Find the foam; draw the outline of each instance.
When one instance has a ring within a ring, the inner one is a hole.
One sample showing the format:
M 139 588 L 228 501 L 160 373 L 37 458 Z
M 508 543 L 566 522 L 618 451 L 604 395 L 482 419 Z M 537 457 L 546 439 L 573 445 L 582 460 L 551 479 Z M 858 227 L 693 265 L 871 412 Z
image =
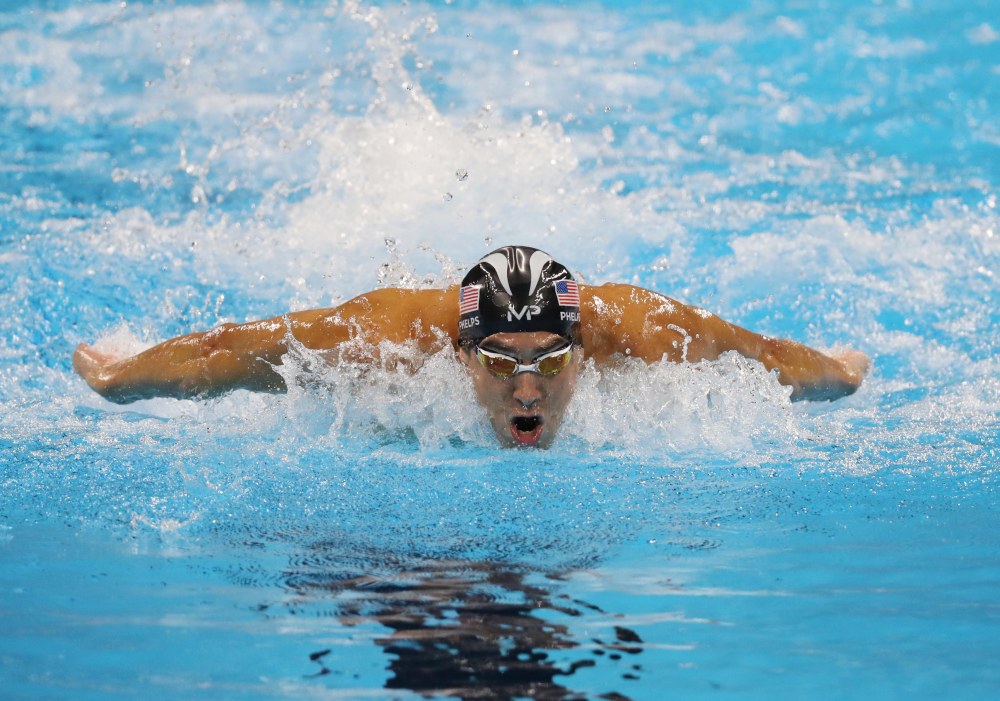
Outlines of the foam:
M 133 192 L 127 206 L 95 200 L 73 208 L 71 194 L 31 185 L 3 202 L 3 213 L 40 238 L 2 252 L 5 307 L 27 311 L 3 323 L 0 428 L 32 444 L 19 455 L 27 467 L 6 479 L 18 495 L 57 494 L 61 484 L 47 466 L 79 461 L 73 493 L 108 520 L 159 533 L 196 531 L 248 515 L 301 527 L 295 513 L 330 515 L 339 495 L 375 515 L 395 514 L 389 501 L 410 498 L 432 513 L 429 494 L 408 495 L 405 484 L 366 482 L 350 468 L 380 474 L 449 470 L 475 494 L 479 476 L 503 498 L 482 498 L 483 513 L 496 505 L 543 528 L 578 516 L 558 510 L 532 522 L 530 510 L 566 495 L 597 510 L 615 502 L 613 462 L 655 477 L 719 464 L 863 474 L 928 464 L 928 444 L 953 423 L 941 407 L 952 404 L 967 429 L 941 449 L 946 458 L 981 468 L 986 459 L 973 446 L 994 431 L 997 216 L 990 183 L 973 167 L 928 163 L 905 149 L 907 130 L 895 141 L 871 141 L 870 130 L 896 124 L 871 114 L 883 97 L 871 83 L 816 89 L 796 70 L 803 51 L 892 73 L 891 60 L 933 54 L 937 45 L 843 31 L 830 40 L 796 19 L 768 18 L 765 27 L 788 42 L 763 77 L 754 39 L 761 22 L 751 11 L 725 22 L 623 21 L 615 11 L 596 9 L 371 7 L 357 3 L 306 9 L 290 25 L 276 21 L 289 8 L 228 2 L 202 6 L 120 8 L 119 3 L 45 14 L 48 30 L 26 25 L 0 35 L 17 71 L 3 71 L 6 100 L 42 129 L 74 123 L 65 140 L 99 131 L 110 140 L 64 160 L 79 182 L 98 174 L 112 193 Z M 152 400 L 118 408 L 95 396 L 67 368 L 73 343 L 94 338 L 102 351 L 133 352 L 174 333 L 337 302 L 374 287 L 449 285 L 483 252 L 508 242 L 537 243 L 595 284 L 609 280 L 641 283 L 753 328 L 821 345 L 859 346 L 877 356 L 874 375 L 856 396 L 833 404 L 791 404 L 786 389 L 758 365 L 732 356 L 696 365 L 621 363 L 604 370 L 585 367 L 562 435 L 549 452 L 500 451 L 458 361 L 447 351 L 428 358 L 414 376 L 341 364 L 296 348 L 280 368 L 291 389 L 287 396 L 240 393 L 209 401 Z M 72 289 L 39 301 L 38 285 L 62 275 Z M 988 119 L 960 137 L 990 141 Z M 592 472 L 608 490 L 588 501 L 593 476 Z M 126 56 L 132 61 L 121 76 L 107 68 Z M 127 304 L 112 302 L 124 288 L 135 293 Z M 921 72 L 932 88 L 945 79 Z M 118 466 L 105 450 L 129 457 Z M 972 48 L 989 33 L 976 28 Z
M 618 449 L 645 456 L 671 454 L 680 455 L 709 446 L 712 451 L 722 455 L 738 455 L 753 462 L 756 449 L 765 450 L 771 441 L 785 442 L 801 434 L 789 402 L 790 389 L 782 386 L 759 365 L 732 354 L 726 354 L 717 361 L 694 364 L 656 363 L 648 366 L 640 360 L 628 359 L 599 371 L 589 364 L 582 375 L 565 423 L 566 441 L 578 442 L 591 450 Z
M 138 260 L 155 252 L 175 265 L 191 265 L 206 284 L 250 287 L 255 296 L 291 298 L 297 306 L 317 306 L 345 299 L 378 283 L 439 284 L 454 281 L 455 264 L 420 264 L 422 249 L 458 261 L 471 261 L 502 240 L 533 241 L 561 253 L 566 262 L 582 270 L 595 264 L 577 252 L 576 240 L 587 238 L 610 258 L 620 258 L 623 230 L 639 235 L 662 228 L 664 223 L 639 215 L 613 194 L 597 187 L 579 171 L 580 153 L 590 154 L 588 147 L 575 145 L 560 124 L 542 117 L 507 120 L 489 108 L 474 116 L 444 116 L 405 67 L 418 35 L 434 30 L 427 16 L 408 17 L 409 25 L 389 13 L 348 3 L 334 26 L 351 37 L 365 27 L 369 37 L 357 62 L 369 61 L 370 83 L 356 92 L 354 76 L 330 73 L 320 80 L 349 90 L 326 105 L 299 89 L 286 96 L 261 92 L 259 98 L 239 96 L 241 80 L 198 60 L 148 89 L 140 104 L 127 94 L 118 98 L 121 109 L 160 111 L 157 118 L 194 119 L 219 126 L 216 144 L 179 142 L 177 169 L 159 174 L 128 167 L 116 170 L 115 179 L 152 188 L 190 182 L 190 198 L 195 207 L 182 220 L 166 224 L 152 213 L 134 207 L 112 214 L 90 240 L 98 250 Z M 218 9 L 179 8 L 156 14 L 156 27 L 172 40 L 186 36 L 190 45 L 165 44 L 160 58 L 208 51 L 216 35 L 207 33 L 206 11 L 234 37 L 262 34 L 240 4 Z M 244 185 L 246 168 L 264 176 L 254 217 L 209 217 L 203 208 Z M 377 279 L 387 242 L 414 267 L 404 276 Z M 152 39 L 153 24 L 133 16 L 119 27 L 138 41 Z M 369 100 L 362 114 L 345 114 L 343 100 Z M 286 71 L 307 57 L 282 46 Z M 224 123 L 234 115 L 251 121 L 237 134 Z
M 966 31 L 966 36 L 969 41 L 974 44 L 990 44 L 1000 39 L 1000 34 L 988 23 L 982 23 Z

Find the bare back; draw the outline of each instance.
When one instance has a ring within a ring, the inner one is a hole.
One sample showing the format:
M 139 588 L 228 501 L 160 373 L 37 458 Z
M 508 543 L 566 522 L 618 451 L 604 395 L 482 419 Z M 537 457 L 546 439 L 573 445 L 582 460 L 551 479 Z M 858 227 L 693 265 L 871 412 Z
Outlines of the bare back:
M 284 390 L 284 381 L 274 368 L 288 351 L 289 336 L 310 349 L 336 350 L 340 358 L 369 362 L 383 362 L 379 346 L 386 341 L 397 344 L 411 342 L 427 354 L 458 343 L 458 286 L 443 289 L 409 290 L 388 288 L 365 293 L 335 308 L 302 311 L 242 324 L 226 324 L 211 331 L 189 334 L 165 342 L 133 357 L 114 360 L 81 343 L 74 356 L 74 368 L 96 390 L 113 401 L 125 402 L 153 396 L 189 396 L 218 393 L 240 388 L 270 391 Z M 767 338 L 727 322 L 710 313 L 642 288 L 611 283 L 600 286 L 580 285 L 581 337 L 585 355 L 600 364 L 616 356 L 636 357 L 650 363 L 664 360 L 675 362 L 710 360 L 727 351 L 736 351 L 779 373 L 779 380 L 793 388 L 793 398 L 834 398 L 855 391 L 868 367 L 867 357 L 857 352 L 836 359 L 792 341 Z

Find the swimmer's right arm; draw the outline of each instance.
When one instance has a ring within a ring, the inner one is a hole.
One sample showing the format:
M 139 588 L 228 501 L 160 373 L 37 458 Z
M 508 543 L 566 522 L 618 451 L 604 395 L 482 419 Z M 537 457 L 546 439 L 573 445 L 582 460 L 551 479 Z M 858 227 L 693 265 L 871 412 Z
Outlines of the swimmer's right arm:
M 74 353 L 73 368 L 97 392 L 110 401 L 124 403 L 155 397 L 181 398 L 213 395 L 240 388 L 264 391 L 284 391 L 284 380 L 272 367 L 285 352 L 285 326 L 279 318 L 245 324 L 227 324 L 210 331 L 193 333 L 168 340 L 136 355 L 121 359 L 99 352 L 86 344 L 80 344 Z
M 336 308 L 305 311 L 242 324 L 226 324 L 209 331 L 192 333 L 166 341 L 136 355 L 120 360 L 84 344 L 78 345 L 73 358 L 73 368 L 97 392 L 111 401 L 123 403 L 155 397 L 185 398 L 216 395 L 238 389 L 279 393 L 286 389 L 284 379 L 275 369 L 287 352 L 290 337 L 312 350 L 342 349 L 347 341 L 359 340 L 356 347 L 366 349 L 351 360 L 378 360 L 378 343 L 415 341 L 426 351 L 441 346 L 443 334 L 457 335 L 457 314 L 452 331 L 448 312 L 454 306 L 443 303 L 451 290 L 412 290 L 382 289 L 362 295 Z

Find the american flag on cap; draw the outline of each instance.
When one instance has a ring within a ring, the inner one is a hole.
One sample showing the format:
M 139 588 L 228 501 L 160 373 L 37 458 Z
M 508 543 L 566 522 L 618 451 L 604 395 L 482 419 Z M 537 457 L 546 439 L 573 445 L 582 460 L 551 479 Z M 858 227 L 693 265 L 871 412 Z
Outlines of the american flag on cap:
M 460 315 L 477 311 L 479 306 L 479 299 L 480 287 L 476 285 L 465 286 L 460 288 L 459 309 Z
M 560 280 L 555 283 L 555 291 L 560 306 L 580 306 L 578 290 L 578 286 L 576 282 L 571 280 Z

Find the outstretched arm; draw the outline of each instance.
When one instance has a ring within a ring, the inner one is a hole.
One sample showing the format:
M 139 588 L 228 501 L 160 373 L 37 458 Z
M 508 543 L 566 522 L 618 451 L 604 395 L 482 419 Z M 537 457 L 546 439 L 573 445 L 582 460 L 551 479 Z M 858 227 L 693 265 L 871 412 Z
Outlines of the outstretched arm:
M 384 289 L 362 295 L 336 308 L 305 311 L 243 324 L 226 324 L 210 331 L 193 333 L 169 340 L 131 357 L 116 359 L 85 344 L 78 345 L 73 358 L 73 368 L 95 391 L 112 401 L 123 403 L 159 396 L 186 397 L 218 394 L 237 389 L 264 391 L 285 391 L 284 379 L 274 369 L 288 350 L 289 338 L 294 339 L 308 348 L 335 350 L 353 360 L 379 361 L 379 343 L 415 341 L 427 351 L 442 344 L 442 332 L 454 338 L 457 332 L 457 315 L 453 324 L 448 312 L 455 306 L 444 303 L 450 290 L 410 290 Z
M 728 351 L 735 351 L 746 357 L 758 360 L 769 370 L 777 370 L 779 382 L 792 388 L 792 399 L 836 399 L 853 393 L 860 385 L 870 366 L 869 358 L 861 351 L 849 350 L 833 355 L 826 354 L 791 340 L 770 338 L 729 323 L 710 313 L 644 289 L 626 285 L 609 284 L 599 287 L 585 287 L 580 290 L 584 314 L 592 321 L 584 324 L 584 334 L 590 333 L 588 353 L 600 361 L 617 353 L 641 358 L 651 363 L 666 358 L 675 362 L 711 360 Z

